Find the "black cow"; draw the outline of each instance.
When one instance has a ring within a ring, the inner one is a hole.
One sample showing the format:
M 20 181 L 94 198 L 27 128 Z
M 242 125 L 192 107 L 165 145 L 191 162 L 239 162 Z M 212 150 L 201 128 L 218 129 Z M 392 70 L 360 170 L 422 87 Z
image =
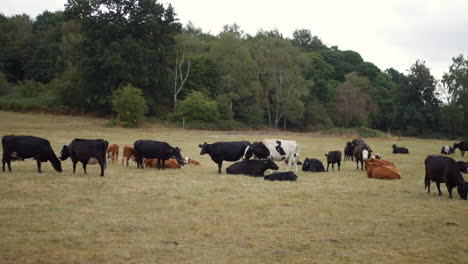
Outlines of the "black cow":
M 407 148 L 403 147 L 397 147 L 394 143 L 392 146 L 393 152 L 391 153 L 396 154 L 409 154 L 409 150 Z
M 303 163 L 302 169 L 303 171 L 318 172 L 323 172 L 325 171 L 323 163 L 320 160 L 311 158 L 313 159 L 306 158 Z
M 363 143 L 365 143 L 363 139 L 353 139 L 351 143 L 351 146 L 354 148 Z
M 464 154 L 468 149 L 468 141 L 462 141 L 458 143 L 455 143 L 453 144 L 453 148 L 454 150 L 458 148 L 460 150 L 462 158 L 463 156 L 464 158 Z
M 9 135 L 2 137 L 3 156 L 2 159 L 2 171 L 5 171 L 5 162 L 8 166 L 9 171 L 11 171 L 11 163 L 12 159 L 16 158 L 20 159 L 33 158 L 36 160 L 37 164 L 38 172 L 41 173 L 41 162 L 45 162 L 50 161 L 55 170 L 62 173 L 62 168 L 60 160 L 56 156 L 48 140 L 39 137 L 29 136 L 21 136 Z
M 144 168 L 143 162 L 143 158 L 152 159 L 157 159 L 157 168 L 160 169 L 160 168 L 165 169 L 165 161 L 171 158 L 175 158 L 180 165 L 185 163 L 182 157 L 180 148 L 170 146 L 169 143 L 150 140 L 139 140 L 134 143 L 135 159 L 137 164 L 137 168 Z
M 264 176 L 264 172 L 269 169 L 274 170 L 278 170 L 279 168 L 277 164 L 272 160 L 245 160 L 247 161 L 243 161 L 237 162 L 229 166 L 226 170 L 227 174 L 243 174 L 253 176 Z
M 438 191 L 439 195 L 442 195 L 440 188 L 440 183 L 445 182 L 449 194 L 449 198 L 452 199 L 452 188 L 456 187 L 461 199 L 467 200 L 468 185 L 461 174 L 458 166 L 456 162 L 450 157 L 434 155 L 429 155 L 425 160 L 425 188 L 427 188 L 429 194 L 430 190 L 431 181 L 435 181 Z
M 352 161 L 354 160 L 353 157 L 354 148 L 352 144 L 353 143 L 348 141 L 346 144 L 345 148 L 344 149 L 344 160 L 352 160 Z
M 100 166 L 101 171 L 100 176 L 104 176 L 104 172 L 106 165 L 106 153 L 108 146 L 108 142 L 104 140 L 100 139 L 95 140 L 75 138 L 68 146 L 64 145 L 62 149 L 60 159 L 63 161 L 70 157 L 73 165 L 73 174 L 76 170 L 76 163 L 81 162 L 83 167 L 84 173 L 87 174 L 86 168 L 87 164 L 93 164 L 96 159 Z
M 468 162 L 461 161 L 457 161 L 457 164 L 461 172 L 467 173 L 468 169 Z
M 264 180 L 273 181 L 297 181 L 298 176 L 294 173 L 289 171 L 290 172 L 275 172 L 271 174 L 264 177 Z
M 211 158 L 218 166 L 218 173 L 221 173 L 221 169 L 223 161 L 230 161 L 232 162 L 240 160 L 244 154 L 245 150 L 251 143 L 247 141 L 233 141 L 231 142 L 217 142 L 212 144 L 204 143 L 203 145 L 201 144 L 198 146 L 201 148 L 200 155 L 209 154 Z
M 324 155 L 327 157 L 327 170 L 328 172 L 330 162 L 332 165 L 332 170 L 334 170 L 334 164 L 337 163 L 338 165 L 338 170 L 340 170 L 341 159 L 341 155 L 342 155 L 341 151 L 331 151 L 327 154 Z

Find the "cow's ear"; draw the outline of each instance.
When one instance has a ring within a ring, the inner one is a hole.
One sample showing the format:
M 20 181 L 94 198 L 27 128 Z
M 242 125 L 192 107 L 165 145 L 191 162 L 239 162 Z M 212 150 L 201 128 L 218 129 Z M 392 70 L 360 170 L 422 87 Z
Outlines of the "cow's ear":
M 201 148 L 204 147 L 200 144 L 198 145 L 200 149 Z

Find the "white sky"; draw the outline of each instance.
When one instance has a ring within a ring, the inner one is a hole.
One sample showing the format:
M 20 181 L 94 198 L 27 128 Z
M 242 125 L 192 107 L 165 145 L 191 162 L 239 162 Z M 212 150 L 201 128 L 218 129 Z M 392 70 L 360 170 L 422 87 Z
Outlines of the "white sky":
M 460 54 L 468 55 L 468 0 L 448 0 L 444 1 L 434 0 L 357 0 L 353 1 L 341 0 L 291 0 L 287 1 L 261 0 L 197 0 L 159 0 L 164 4 L 172 3 L 180 21 L 185 25 L 189 20 L 204 31 L 216 34 L 220 32 L 224 24 L 238 23 L 245 33 L 253 35 L 261 28 L 267 30 L 277 28 L 285 37 L 290 37 L 295 29 L 306 28 L 319 37 L 329 46 L 336 45 L 342 50 L 353 50 L 359 52 L 365 61 L 374 62 L 382 71 L 391 66 L 404 73 L 418 59 L 423 59 L 435 77 L 440 79 L 451 63 L 451 58 Z M 25 13 L 34 17 L 45 10 L 54 11 L 64 9 L 65 0 L 1 0 L 0 12 L 6 15 Z

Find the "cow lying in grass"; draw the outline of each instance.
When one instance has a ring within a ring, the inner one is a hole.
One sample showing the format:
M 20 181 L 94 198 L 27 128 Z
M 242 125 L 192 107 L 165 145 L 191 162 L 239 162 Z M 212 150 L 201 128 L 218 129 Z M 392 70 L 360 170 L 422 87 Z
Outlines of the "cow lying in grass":
M 394 163 L 385 160 L 373 159 L 375 158 L 371 158 L 364 161 L 366 165 L 368 178 L 381 179 L 389 179 L 387 180 L 401 179 L 400 173 L 399 172 Z
M 227 174 L 243 174 L 253 176 L 264 176 L 264 172 L 269 169 L 273 170 L 277 170 L 280 168 L 271 160 L 248 160 L 246 161 L 241 161 L 233 164 L 229 166 L 226 170 Z

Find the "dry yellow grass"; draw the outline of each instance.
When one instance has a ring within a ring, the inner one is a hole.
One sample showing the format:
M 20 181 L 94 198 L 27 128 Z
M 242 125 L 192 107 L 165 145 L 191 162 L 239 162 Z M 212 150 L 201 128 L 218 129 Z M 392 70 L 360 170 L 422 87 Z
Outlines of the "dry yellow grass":
M 331 150 L 342 150 L 348 139 L 307 133 L 188 131 L 158 127 L 135 129 L 104 128 L 105 120 L 91 118 L 0 112 L 0 135 L 17 134 L 41 136 L 50 140 L 56 152 L 75 137 L 107 139 L 111 143 L 119 144 L 121 149 L 139 139 L 161 140 L 182 148 L 183 154 L 201 162 L 202 166 L 188 166 L 178 170 L 136 169 L 133 163 L 130 168 L 109 164 L 105 177 L 99 177 L 98 166 L 90 166 L 85 176 L 80 165 L 76 174 L 71 174 L 71 161 L 64 161 L 64 173 L 56 173 L 49 163 L 43 165 L 44 173 L 38 175 L 34 161 L 17 162 L 12 164 L 13 173 L 0 173 L 0 263 L 345 263 L 466 263 L 468 254 L 468 202 L 460 200 L 455 190 L 453 201 L 449 199 L 444 185 L 441 198 L 435 193 L 427 194 L 424 189 L 424 158 L 429 154 L 438 154 L 441 146 L 454 142 L 435 140 L 423 140 L 411 138 L 366 140 L 374 150 L 396 164 L 402 175 L 402 180 L 388 181 L 368 179 L 363 172 L 355 169 L 356 163 L 344 162 L 341 171 L 314 174 L 299 172 L 298 182 L 266 182 L 262 179 L 245 176 L 218 175 L 216 166 L 207 155 L 200 157 L 198 144 L 205 142 L 278 138 L 297 140 L 301 147 L 301 158 L 314 157 L 324 161 L 324 154 Z M 410 148 L 410 155 L 391 155 L 391 147 L 393 143 Z M 460 157 L 459 151 L 455 156 L 456 160 L 468 160 Z M 282 163 L 280 171 L 287 167 Z

